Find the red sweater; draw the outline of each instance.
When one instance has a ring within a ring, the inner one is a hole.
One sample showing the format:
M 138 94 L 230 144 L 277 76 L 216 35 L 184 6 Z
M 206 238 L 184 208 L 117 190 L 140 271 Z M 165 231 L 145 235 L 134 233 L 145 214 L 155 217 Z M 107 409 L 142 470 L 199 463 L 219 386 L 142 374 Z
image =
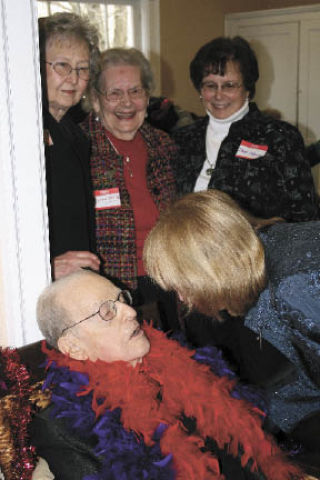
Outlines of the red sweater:
M 128 141 L 119 139 L 115 137 L 108 131 L 108 136 L 112 143 L 124 158 L 123 162 L 124 168 L 124 176 L 126 187 L 129 193 L 134 216 L 135 224 L 136 251 L 137 255 L 137 270 L 138 276 L 146 275 L 142 259 L 143 248 L 145 239 L 157 220 L 159 212 L 147 187 L 146 177 L 147 153 L 146 145 L 139 131 L 133 140 Z

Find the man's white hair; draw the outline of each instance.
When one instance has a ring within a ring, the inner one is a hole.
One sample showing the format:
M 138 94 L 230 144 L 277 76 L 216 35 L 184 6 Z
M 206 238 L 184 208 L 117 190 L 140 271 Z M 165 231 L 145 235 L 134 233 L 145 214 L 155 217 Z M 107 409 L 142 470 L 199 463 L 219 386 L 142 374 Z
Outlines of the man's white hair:
M 57 349 L 57 343 L 64 328 L 69 327 L 72 323 L 72 319 L 69 311 L 63 304 L 63 299 L 78 282 L 97 275 L 95 273 L 85 270 L 79 270 L 51 283 L 48 287 L 47 286 L 40 296 L 37 303 L 37 321 L 41 332 L 48 343 Z

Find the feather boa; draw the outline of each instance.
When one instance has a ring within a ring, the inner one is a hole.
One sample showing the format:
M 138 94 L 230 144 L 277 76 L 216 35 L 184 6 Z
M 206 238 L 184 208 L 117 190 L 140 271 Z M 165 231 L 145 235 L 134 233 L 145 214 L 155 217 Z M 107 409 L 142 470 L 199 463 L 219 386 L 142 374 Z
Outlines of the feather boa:
M 36 456 L 34 447 L 29 444 L 28 425 L 31 419 L 32 409 L 30 398 L 32 390 L 29 374 L 26 367 L 22 363 L 17 349 L 4 348 L 0 348 L 0 459 L 0 478 L 6 478 L 12 480 L 30 480 L 34 469 Z M 2 477 L 2 469 L 6 477 Z M 2 397 L 3 393 L 7 394 Z
M 144 328 L 151 344 L 150 353 L 133 369 L 123 362 L 115 362 L 110 364 L 100 361 L 94 362 L 73 360 L 54 350 L 44 349 L 48 356 L 49 363 L 77 372 L 73 384 L 64 385 L 68 390 L 79 398 L 85 398 L 88 410 L 92 409 L 96 417 L 95 432 L 98 436 L 101 456 L 108 455 L 102 441 L 106 432 L 101 433 L 100 429 L 109 428 L 113 421 L 120 421 L 124 428 L 124 445 L 127 441 L 127 453 L 135 446 L 135 452 L 131 451 L 131 458 L 138 454 L 137 449 L 141 450 L 141 456 L 148 454 L 149 458 L 148 468 L 157 466 L 162 476 L 158 475 L 123 477 L 119 476 L 113 478 L 140 478 L 189 480 L 214 478 L 223 480 L 218 459 L 204 448 L 206 438 L 212 438 L 220 449 L 228 448 L 228 452 L 235 457 L 241 456 L 241 467 L 249 466 L 253 472 L 261 472 L 265 478 L 272 480 L 285 480 L 304 477 L 300 471 L 288 461 L 274 441 L 264 433 L 261 427 L 263 412 L 255 406 L 243 399 L 232 396 L 236 381 L 227 377 L 219 377 L 211 372 L 210 365 L 196 363 L 192 357 L 195 352 L 180 346 L 176 341 L 168 340 L 164 334 L 145 324 Z M 196 419 L 196 430 L 191 434 L 187 433 L 182 420 L 182 415 Z M 60 395 L 53 395 L 52 400 L 57 405 L 61 399 Z M 71 415 L 76 419 L 77 411 L 74 403 Z M 173 462 L 174 474 L 171 468 L 171 457 Z M 54 382 L 48 375 L 48 383 Z M 89 478 L 112 478 L 99 476 Z M 108 467 L 115 462 L 112 456 L 112 461 Z

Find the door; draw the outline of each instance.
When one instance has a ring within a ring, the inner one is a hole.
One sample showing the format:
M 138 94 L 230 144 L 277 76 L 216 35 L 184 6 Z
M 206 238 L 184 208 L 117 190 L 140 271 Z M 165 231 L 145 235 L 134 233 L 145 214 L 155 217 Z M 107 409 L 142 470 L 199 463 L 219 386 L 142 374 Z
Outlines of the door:
M 260 77 L 257 86 L 257 93 L 255 99 L 261 109 L 271 108 L 280 111 L 283 119 L 297 126 L 301 132 L 307 145 L 320 139 L 320 98 L 318 85 L 320 76 L 320 5 L 312 6 L 231 14 L 226 16 L 225 27 L 225 35 L 230 36 L 240 35 L 248 40 L 256 52 L 259 63 Z M 317 190 L 320 194 L 320 165 L 313 168 L 313 173 Z
M 240 25 L 237 30 L 237 34 L 247 39 L 250 43 L 256 53 L 259 63 L 260 78 L 257 83 L 257 87 L 255 100 L 261 110 L 268 109 L 275 109 L 279 111 L 283 119 L 297 125 L 298 121 L 297 103 L 298 79 L 297 73 L 298 69 L 299 35 L 299 22 L 273 24 L 263 19 L 253 24 Z

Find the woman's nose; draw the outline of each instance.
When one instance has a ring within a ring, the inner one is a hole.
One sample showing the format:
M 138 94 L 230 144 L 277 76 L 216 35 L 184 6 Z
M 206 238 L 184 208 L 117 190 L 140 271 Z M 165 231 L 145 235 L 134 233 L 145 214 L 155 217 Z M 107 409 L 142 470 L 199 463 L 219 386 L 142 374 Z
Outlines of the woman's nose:
M 122 97 L 121 95 L 120 101 L 122 104 L 127 105 L 131 104 L 131 98 L 129 92 L 122 92 Z
M 215 90 L 214 97 L 219 99 L 223 96 L 223 92 L 221 88 L 222 87 L 217 87 Z
M 69 83 L 73 83 L 74 84 L 78 82 L 79 76 L 77 70 L 73 69 L 68 75 L 66 79 Z

